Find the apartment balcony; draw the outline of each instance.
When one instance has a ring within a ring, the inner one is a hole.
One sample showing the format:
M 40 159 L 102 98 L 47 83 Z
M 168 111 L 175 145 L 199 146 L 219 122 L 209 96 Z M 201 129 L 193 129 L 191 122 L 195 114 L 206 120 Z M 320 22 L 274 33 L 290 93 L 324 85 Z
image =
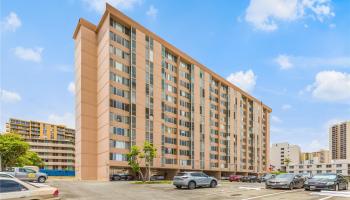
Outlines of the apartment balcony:
M 75 166 L 75 163 L 73 162 L 44 162 L 46 166 L 53 166 L 57 165 L 60 166 Z
M 45 159 L 53 160 L 54 159 L 62 159 L 73 160 L 76 158 L 73 156 L 54 156 L 50 155 L 50 156 L 43 155 L 39 155 L 40 158 Z
M 73 154 L 76 152 L 73 150 L 63 150 L 47 149 L 30 149 L 33 151 L 39 153 L 68 153 Z

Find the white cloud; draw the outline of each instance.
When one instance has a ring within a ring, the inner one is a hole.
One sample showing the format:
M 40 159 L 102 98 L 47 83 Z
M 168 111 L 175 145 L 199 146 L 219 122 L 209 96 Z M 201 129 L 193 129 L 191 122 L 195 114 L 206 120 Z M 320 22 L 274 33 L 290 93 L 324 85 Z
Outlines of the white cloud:
M 292 108 L 293 107 L 289 104 L 286 104 L 282 105 L 281 109 L 282 107 L 282 110 L 288 110 Z
M 8 103 L 13 103 L 17 102 L 21 100 L 21 97 L 18 93 L 10 91 L 4 90 L 5 89 L 0 89 L 0 98 L 1 102 Z
M 152 19 L 156 19 L 157 18 L 158 10 L 159 9 L 156 9 L 152 4 L 147 11 L 146 14 L 146 15 L 152 18 Z
M 74 114 L 67 112 L 62 115 L 52 114 L 49 115 L 48 120 L 51 123 L 55 124 L 64 125 L 71 128 L 75 128 L 75 118 Z
M 334 29 L 332 28 L 336 28 L 336 24 L 333 23 L 329 25 L 329 28 Z
M 74 82 L 70 82 L 67 88 L 67 89 L 71 94 L 75 94 L 75 83 Z
M 274 57 L 273 62 L 277 63 L 280 67 L 282 69 L 289 69 L 293 67 L 297 68 L 320 68 L 325 67 L 330 68 L 328 67 L 339 68 L 350 68 L 350 56 L 346 56 L 326 57 L 308 57 L 298 56 L 288 55 L 282 54 L 284 55 L 278 55 L 275 59 Z
M 326 18 L 332 17 L 335 15 L 331 8 L 330 4 L 330 0 L 251 0 L 249 5 L 246 11 L 245 20 L 253 25 L 256 29 L 266 31 L 273 31 L 278 29 L 278 22 L 283 21 L 292 21 L 308 16 L 312 18 L 317 19 L 322 22 Z
M 282 120 L 278 117 L 274 115 L 271 115 L 271 121 L 275 123 L 282 123 Z
M 101 13 L 105 10 L 105 6 L 107 2 L 108 3 L 115 7 L 119 9 L 126 10 L 131 9 L 136 5 L 140 5 L 142 2 L 142 0 L 82 0 L 89 8 L 90 9 L 95 11 Z
M 3 28 L 3 30 L 15 32 L 22 24 L 20 19 L 15 12 L 10 12 L 10 14 L 6 17 L 5 18 L 1 23 Z
M 231 73 L 226 79 L 235 85 L 248 92 L 252 92 L 254 90 L 256 83 L 257 77 L 252 70 L 249 70 L 245 72 L 244 71 L 234 72 L 236 73 Z
M 350 102 L 350 74 L 336 71 L 322 71 L 316 74 L 315 81 L 313 84 L 307 86 L 303 91 L 311 93 L 314 98 L 325 101 L 334 102 L 342 102 L 346 103 Z
M 280 69 L 284 70 L 289 69 L 293 67 L 293 65 L 290 61 L 289 57 L 286 55 L 281 55 L 277 56 L 274 60 L 280 67 Z
M 26 48 L 19 46 L 14 49 L 14 54 L 19 58 L 23 60 L 31 61 L 36 62 L 41 62 L 42 58 L 43 47 L 42 49 L 41 47 L 35 48 Z

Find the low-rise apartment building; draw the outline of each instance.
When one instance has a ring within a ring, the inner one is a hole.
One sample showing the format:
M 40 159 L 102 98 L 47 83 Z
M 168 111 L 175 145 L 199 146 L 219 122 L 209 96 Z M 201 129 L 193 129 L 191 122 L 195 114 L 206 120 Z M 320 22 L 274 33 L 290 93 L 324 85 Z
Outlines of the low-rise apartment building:
M 110 174 L 130 169 L 126 157 L 132 145 L 142 146 L 146 140 L 157 148 L 157 156 L 153 162 L 153 169 L 169 178 L 181 170 L 201 170 L 218 177 L 225 173 L 265 173 L 269 168 L 270 115 L 271 109 L 262 102 L 213 72 L 203 65 L 111 6 L 107 4 L 106 9 L 99 23 L 96 25 L 80 18 L 73 36 L 75 42 L 76 100 L 76 173 L 78 179 L 108 180 Z
M 304 164 L 311 164 L 326 163 L 330 163 L 331 159 L 330 158 L 330 151 L 328 150 L 321 149 L 321 150 L 313 152 L 302 152 L 301 155 L 301 163 Z
M 270 163 L 273 170 L 278 171 L 285 171 L 286 169 L 286 159 L 289 159 L 290 161 L 289 165 L 293 165 L 298 164 L 300 163 L 300 159 L 301 151 L 299 146 L 297 145 L 293 145 L 286 142 L 284 143 L 280 143 L 272 144 L 270 150 Z
M 11 118 L 6 125 L 6 132 L 16 133 L 21 135 L 25 141 L 29 143 L 31 151 L 36 152 L 43 161 L 45 165 L 43 169 L 56 170 L 74 170 L 75 166 L 75 130 L 61 125 L 56 125 L 48 123 L 43 122 L 31 121 L 16 119 Z
M 337 173 L 341 174 L 345 176 L 349 176 L 350 174 L 350 161 L 348 160 L 334 160 L 328 163 L 308 164 L 301 164 L 291 165 L 289 166 L 287 171 L 290 173 L 308 173 L 312 175 L 314 175 L 320 173 Z

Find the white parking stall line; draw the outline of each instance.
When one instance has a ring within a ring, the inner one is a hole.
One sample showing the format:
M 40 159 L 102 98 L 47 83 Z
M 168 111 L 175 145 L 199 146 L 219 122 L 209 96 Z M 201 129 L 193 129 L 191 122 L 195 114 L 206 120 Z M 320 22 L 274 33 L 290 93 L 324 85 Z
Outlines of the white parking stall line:
M 288 193 L 292 193 L 300 191 L 300 189 L 298 190 L 286 191 L 282 192 L 272 193 L 259 196 L 256 196 L 248 198 L 242 199 L 243 200 L 248 200 L 261 198 L 271 196 L 282 194 Z
M 259 187 L 250 187 L 242 186 L 238 188 L 240 189 L 253 190 L 260 190 L 263 188 Z
M 334 191 L 322 191 L 320 192 L 313 192 L 309 194 L 314 195 L 327 196 L 336 197 L 350 197 L 350 192 Z
M 318 200 L 326 200 L 334 197 L 332 196 L 328 196 L 320 199 Z

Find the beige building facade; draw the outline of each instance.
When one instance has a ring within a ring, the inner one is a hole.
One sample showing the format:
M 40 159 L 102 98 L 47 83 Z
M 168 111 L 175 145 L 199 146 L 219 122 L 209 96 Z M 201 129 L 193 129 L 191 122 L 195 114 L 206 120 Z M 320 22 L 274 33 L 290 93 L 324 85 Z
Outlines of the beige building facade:
M 75 130 L 61 125 L 56 125 L 48 123 L 43 122 L 31 121 L 10 118 L 6 125 L 6 132 L 16 133 L 21 135 L 25 141 L 29 143 L 31 151 L 36 152 L 39 156 L 43 160 L 45 165 L 43 169 L 56 170 L 74 170 L 75 166 L 75 150 L 74 146 L 75 136 Z
M 295 165 L 300 163 L 301 151 L 300 147 L 297 145 L 293 145 L 286 142 L 284 143 L 280 143 L 272 144 L 270 150 L 270 163 L 272 166 L 274 170 L 286 171 L 286 164 L 284 160 L 289 159 L 290 161 L 289 165 Z
M 313 175 L 323 173 L 334 173 L 341 174 L 344 176 L 349 176 L 350 174 L 350 161 L 346 160 L 332 160 L 332 161 L 324 163 L 313 163 L 290 165 L 288 168 L 288 172 L 291 173 L 297 173 L 295 174 L 303 173 L 307 173 L 311 175 Z
M 105 13 L 97 26 L 81 18 L 73 35 L 75 43 L 76 103 L 76 176 L 83 180 L 108 180 L 110 174 L 128 170 L 126 155 L 132 145 L 142 146 L 146 140 L 153 143 L 157 150 L 157 156 L 153 163 L 154 172 L 170 178 L 179 170 L 200 170 L 219 177 L 229 173 L 263 173 L 269 168 L 270 115 L 271 109 L 260 101 L 216 74 L 192 58 L 111 6 L 107 4 Z
M 331 157 L 332 160 L 336 160 L 343 159 L 350 160 L 350 121 L 346 121 L 346 122 L 339 123 L 334 125 L 329 128 L 329 138 L 330 138 L 329 142 Z
M 302 152 L 301 155 L 301 163 L 304 164 L 311 164 L 326 163 L 330 163 L 331 159 L 330 158 L 330 151 L 328 150 L 321 149 L 321 150 L 314 152 Z

